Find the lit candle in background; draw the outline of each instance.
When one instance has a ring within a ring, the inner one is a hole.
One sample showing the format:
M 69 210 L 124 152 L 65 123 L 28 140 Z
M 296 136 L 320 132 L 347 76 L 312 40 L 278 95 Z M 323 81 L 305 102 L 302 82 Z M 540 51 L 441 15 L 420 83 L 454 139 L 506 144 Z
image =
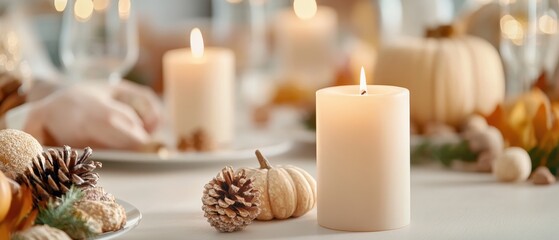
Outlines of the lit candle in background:
M 409 91 L 404 88 L 390 86 L 374 85 L 367 86 L 363 69 L 361 69 L 361 85 L 354 85 L 324 88 L 316 92 L 317 136 L 317 194 L 317 206 L 318 222 L 322 227 L 348 231 L 380 231 L 403 227 L 410 223 L 410 166 Z
M 302 84 L 311 88 L 317 89 L 330 84 L 334 78 L 335 72 L 335 62 L 337 34 L 337 15 L 334 9 L 322 6 L 318 6 L 314 0 L 294 0 L 293 9 L 287 9 L 278 13 L 275 20 L 274 33 L 275 38 L 277 62 L 280 78 L 296 80 L 298 84 Z
M 163 58 L 163 71 L 165 87 L 164 92 L 166 105 L 174 132 L 179 136 L 188 136 L 200 129 L 206 132 L 216 145 L 224 146 L 232 142 L 234 131 L 234 80 L 235 72 L 234 55 L 231 50 L 222 48 L 205 48 L 200 30 L 196 28 L 191 31 L 191 48 L 176 49 L 166 52 Z

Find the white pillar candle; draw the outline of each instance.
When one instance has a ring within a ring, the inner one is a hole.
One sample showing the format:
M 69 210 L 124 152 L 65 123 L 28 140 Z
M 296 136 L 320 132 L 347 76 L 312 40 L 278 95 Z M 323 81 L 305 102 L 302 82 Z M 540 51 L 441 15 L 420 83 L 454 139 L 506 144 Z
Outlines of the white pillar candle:
M 408 225 L 410 221 L 410 163 L 409 90 L 399 87 L 375 85 L 366 86 L 362 69 L 361 78 L 361 86 L 355 85 L 324 88 L 316 92 L 317 130 L 317 140 L 318 200 L 317 204 L 318 224 L 327 228 L 349 231 L 380 231 L 398 228 Z
M 191 33 L 191 48 L 177 49 L 166 52 L 163 58 L 163 67 L 165 90 L 165 102 L 174 132 L 179 136 L 189 136 L 195 131 L 202 128 L 218 146 L 223 146 L 232 142 L 234 133 L 234 53 L 229 49 L 210 47 L 204 49 L 202 36 L 199 29 L 195 28 Z
M 304 84 L 309 87 L 316 89 L 323 87 L 331 83 L 335 74 L 335 65 L 337 29 L 337 15 L 334 9 L 323 6 L 317 7 L 315 0 L 294 0 L 294 9 L 287 9 L 278 13 L 275 20 L 274 33 L 275 38 L 277 63 L 280 77 L 296 80 L 298 84 Z

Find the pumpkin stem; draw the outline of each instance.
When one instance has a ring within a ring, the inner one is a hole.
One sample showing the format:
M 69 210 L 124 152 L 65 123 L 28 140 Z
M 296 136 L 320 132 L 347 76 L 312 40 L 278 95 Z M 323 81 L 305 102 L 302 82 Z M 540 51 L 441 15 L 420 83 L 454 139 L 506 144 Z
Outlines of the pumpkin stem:
M 266 159 L 260 151 L 261 150 L 256 150 L 255 153 L 260 165 L 260 169 L 271 169 L 272 167 L 268 160 Z
M 458 34 L 456 30 L 458 30 L 452 25 L 442 25 L 432 28 L 427 28 L 425 32 L 425 37 L 430 38 L 447 38 L 452 37 Z

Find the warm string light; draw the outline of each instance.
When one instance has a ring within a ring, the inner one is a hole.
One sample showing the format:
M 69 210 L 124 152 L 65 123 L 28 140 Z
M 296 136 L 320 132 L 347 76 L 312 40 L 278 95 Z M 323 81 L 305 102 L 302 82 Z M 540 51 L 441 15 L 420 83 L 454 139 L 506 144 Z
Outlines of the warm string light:
M 103 11 L 108 8 L 109 2 L 111 0 L 95 0 L 93 1 L 94 5 L 94 10 L 99 12 Z
M 293 6 L 296 16 L 303 20 L 310 19 L 314 17 L 317 11 L 317 4 L 315 0 L 294 0 Z
M 66 7 L 67 3 L 67 0 L 54 0 L 54 4 L 55 10 L 59 12 L 63 12 Z
M 501 31 L 504 37 L 511 39 L 512 42 L 517 45 L 522 45 L 524 41 L 524 28 L 521 22 L 519 21 L 514 17 L 508 14 L 503 16 L 502 16 L 500 20 L 500 25 Z
M 190 42 L 192 55 L 196 58 L 200 58 L 203 57 L 204 53 L 204 45 L 203 38 L 201 32 L 199 28 L 193 28 L 190 34 Z
M 131 4 L 130 0 L 119 0 L 118 5 L 119 16 L 123 19 L 127 19 L 129 17 L 130 13 Z
M 78 0 L 75 2 L 74 9 L 74 14 L 77 20 L 80 21 L 86 21 L 90 18 L 92 14 L 94 9 L 94 5 L 92 1 L 90 0 Z
M 551 35 L 556 33 L 557 31 L 557 17 L 554 11 L 551 11 L 541 16 L 538 20 L 538 27 L 541 32 L 545 34 L 549 34 Z
M 360 75 L 360 95 L 367 95 L 367 86 L 365 73 L 363 65 L 361 68 Z
M 526 26 L 526 22 L 523 18 L 517 17 L 516 18 L 508 14 L 501 17 L 500 22 L 500 26 L 503 37 L 510 39 L 512 43 L 519 46 L 523 44 L 524 42 Z M 557 33 L 557 18 L 554 12 L 550 12 L 543 15 L 538 18 L 537 23 L 538 31 L 542 33 L 551 35 Z

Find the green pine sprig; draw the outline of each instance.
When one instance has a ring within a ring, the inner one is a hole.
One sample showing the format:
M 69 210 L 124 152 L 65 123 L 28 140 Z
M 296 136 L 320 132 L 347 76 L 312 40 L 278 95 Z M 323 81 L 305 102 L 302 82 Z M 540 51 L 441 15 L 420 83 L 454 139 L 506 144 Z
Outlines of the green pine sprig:
M 545 166 L 549 168 L 550 172 L 554 175 L 558 174 L 559 166 L 559 144 L 548 151 L 537 146 L 528 151 L 532 162 L 532 171 L 534 171 L 537 167 L 541 166 Z
M 426 139 L 419 145 L 412 150 L 411 158 L 413 163 L 419 162 L 423 159 L 435 159 L 443 164 L 444 166 L 449 167 L 454 160 L 466 162 L 475 162 L 479 153 L 472 152 L 469 147 L 468 141 L 464 140 L 457 143 L 453 143 L 435 144 L 430 141 Z
M 472 152 L 469 148 L 467 140 L 463 140 L 458 143 L 435 144 L 428 140 L 424 140 L 421 144 L 414 148 L 411 155 L 412 163 L 419 163 L 427 159 L 434 159 L 440 162 L 445 166 L 450 166 L 453 160 L 468 162 L 475 162 L 477 158 L 477 153 Z M 531 159 L 532 165 L 532 173 L 538 166 L 546 166 L 554 176 L 559 172 L 559 143 L 549 151 L 537 146 L 529 150 L 528 153 Z
M 36 219 L 36 224 L 48 225 L 51 227 L 65 231 L 71 238 L 88 238 L 97 234 L 88 224 L 87 220 L 75 213 L 74 204 L 82 199 L 84 195 L 83 191 L 73 185 L 68 192 L 56 201 L 50 200 L 45 207 L 39 209 L 39 213 Z

